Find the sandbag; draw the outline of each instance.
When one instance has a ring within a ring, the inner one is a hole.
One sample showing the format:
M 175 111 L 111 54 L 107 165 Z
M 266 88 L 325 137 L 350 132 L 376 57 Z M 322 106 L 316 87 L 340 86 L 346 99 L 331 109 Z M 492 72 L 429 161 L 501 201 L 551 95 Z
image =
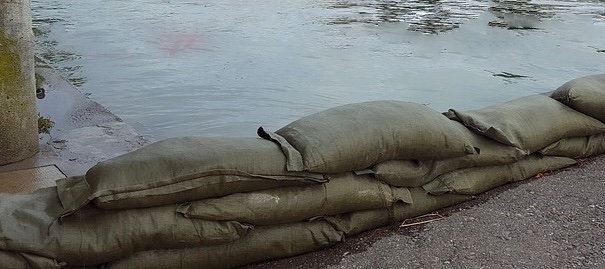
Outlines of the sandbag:
M 534 154 L 512 164 L 504 165 L 470 168 L 458 170 L 442 175 L 430 182 L 422 186 L 428 193 L 438 195 L 446 193 L 450 193 L 468 195 L 474 195 L 482 193 L 491 189 L 511 182 L 520 181 L 531 177 L 541 172 L 546 172 L 559 169 L 576 164 L 577 162 L 571 158 L 559 157 L 542 156 Z
M 26 260 L 18 253 L 13 252 L 3 251 L 0 250 L 0 268 L 8 268 L 12 269 L 27 268 L 31 268 L 35 266 L 39 268 L 44 268 L 44 267 L 36 265 L 37 264 L 31 264 Z M 50 268 L 61 268 L 57 266 L 52 267 L 48 266 Z
M 66 262 L 70 265 L 87 265 L 98 264 L 118 259 L 139 251 L 154 249 L 191 247 L 216 244 L 235 241 L 252 229 L 251 226 L 232 221 L 221 222 L 202 220 L 186 219 L 175 212 L 177 205 L 140 209 L 114 210 L 104 210 L 91 206 L 86 207 L 67 217 L 60 222 L 57 233 L 59 245 L 57 260 Z
M 551 97 L 561 102 L 582 113 L 599 120 L 605 123 L 605 74 L 598 74 L 574 79 L 567 82 L 555 90 L 551 95 Z
M 143 250 L 166 248 L 180 248 L 216 244 L 234 241 L 247 233 L 253 227 L 233 221 L 222 222 L 188 219 L 175 212 L 178 205 L 139 209 L 117 210 L 105 210 L 89 205 L 59 220 L 64 210 L 57 196 L 56 186 L 25 194 L 0 194 L 0 216 L 11 216 L 0 221 L 0 250 L 28 253 L 53 259 L 71 266 L 95 265 L 118 259 Z
M 421 186 L 431 180 L 432 175 L 436 169 L 436 160 L 388 160 L 375 165 L 370 169 L 371 173 L 375 175 L 376 179 L 380 180 L 392 186 L 405 187 L 416 187 Z M 450 160 L 458 158 L 450 158 L 443 161 Z
M 378 209 L 358 211 L 326 217 L 326 220 L 333 224 L 338 230 L 343 232 L 348 236 L 354 235 L 372 229 L 391 224 L 392 223 L 415 217 L 432 212 L 436 210 L 464 202 L 471 200 L 473 196 L 453 194 L 445 194 L 437 196 L 429 194 L 421 187 L 410 188 L 413 203 L 395 203 L 391 209 Z
M 122 260 L 107 264 L 106 268 L 115 269 L 140 267 L 145 268 L 198 268 L 201 264 L 205 268 L 229 268 L 271 259 L 287 257 L 322 248 L 344 240 L 344 235 L 354 235 L 370 229 L 390 224 L 394 221 L 400 221 L 472 199 L 471 196 L 451 194 L 436 196 L 428 194 L 421 188 L 410 188 L 413 204 L 398 202 L 389 210 L 381 209 L 358 211 L 315 219 L 310 222 L 301 222 L 271 226 L 258 226 L 245 237 L 227 246 L 221 245 L 199 248 L 192 248 L 177 250 L 161 250 L 141 252 Z M 308 225 L 319 225 L 323 232 L 309 231 Z M 281 231 L 275 230 L 278 226 Z M 294 231 L 292 227 L 296 227 Z
M 28 268 L 51 269 L 55 269 L 64 268 L 66 264 L 64 263 L 58 263 L 56 260 L 40 256 L 24 253 L 5 251 L 0 250 L 0 268 L 7 269 L 21 269 Z
M 532 95 L 513 100 L 508 102 L 487 107 L 479 110 L 469 111 L 459 111 L 452 109 L 445 113 L 447 117 L 461 122 L 471 130 L 507 145 L 530 151 L 532 153 L 537 151 L 552 143 L 564 138 L 580 136 L 587 136 L 605 132 L 605 125 L 597 120 L 574 110 L 547 96 L 539 95 Z
M 539 151 L 541 154 L 551 156 L 561 156 L 573 158 L 584 158 L 605 153 L 605 133 L 597 134 L 596 135 L 581 137 L 564 138 L 546 147 Z
M 286 158 L 277 144 L 259 138 L 221 138 L 182 137 L 163 140 L 126 154 L 98 163 L 85 173 L 86 184 L 79 187 L 77 192 L 73 189 L 65 189 L 61 183 L 59 189 L 62 198 L 69 200 L 70 205 L 66 205 L 74 210 L 93 200 L 98 207 L 109 209 L 135 208 L 156 206 L 222 196 L 234 193 L 295 185 L 327 182 L 323 175 L 319 174 L 286 171 Z
M 134 268 L 159 269 L 171 268 L 188 269 L 194 269 L 203 268 L 207 269 L 220 268 L 230 268 L 267 260 L 293 256 L 321 249 L 345 240 L 343 233 L 336 230 L 326 221 L 317 220 L 309 222 L 301 222 L 271 226 L 265 226 L 257 227 L 246 236 L 232 243 L 205 247 L 181 249 L 170 249 L 139 252 L 127 258 L 107 264 L 105 269 L 130 269 Z
M 429 182 L 439 175 L 459 169 L 480 166 L 486 166 L 513 163 L 528 155 L 528 152 L 515 147 L 507 146 L 485 137 L 474 133 L 466 128 L 458 122 L 454 122 L 471 141 L 471 143 L 481 150 L 477 154 L 467 155 L 459 157 L 437 160 L 391 160 L 380 163 L 372 167 L 372 171 L 379 180 L 383 181 L 392 186 L 409 187 L 419 187 Z
M 264 225 L 277 224 L 300 221 L 314 217 L 323 216 L 368 209 L 387 208 L 397 201 L 412 203 L 408 188 L 391 187 L 376 180 L 370 175 L 355 176 L 352 172 L 332 177 L 330 182 L 319 185 L 288 187 L 245 193 L 240 193 L 218 198 L 195 201 L 181 206 L 177 211 L 181 213 L 186 217 L 213 220 L 233 220 L 258 225 Z
M 323 173 L 339 173 L 365 169 L 382 161 L 394 159 L 440 159 L 461 156 L 475 153 L 472 142 L 450 121 L 438 112 L 424 105 L 399 101 L 372 101 L 336 107 L 304 117 L 289 124 L 273 133 L 259 128 L 258 132 L 259 136 L 279 143 L 288 158 L 288 171 L 307 171 Z

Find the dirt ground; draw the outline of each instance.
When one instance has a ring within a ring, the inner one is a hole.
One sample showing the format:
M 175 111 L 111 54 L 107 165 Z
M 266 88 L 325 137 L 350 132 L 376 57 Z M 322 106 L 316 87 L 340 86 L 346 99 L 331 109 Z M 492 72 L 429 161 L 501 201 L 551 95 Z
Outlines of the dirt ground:
M 478 196 L 475 200 L 439 211 L 444 218 L 435 222 L 402 228 L 400 223 L 366 232 L 349 238 L 345 242 L 326 249 L 290 258 L 271 261 L 245 267 L 249 269 L 274 268 L 494 268 L 605 268 L 605 176 L 605 154 L 581 162 L 576 166 L 539 178 L 534 178 L 495 189 Z

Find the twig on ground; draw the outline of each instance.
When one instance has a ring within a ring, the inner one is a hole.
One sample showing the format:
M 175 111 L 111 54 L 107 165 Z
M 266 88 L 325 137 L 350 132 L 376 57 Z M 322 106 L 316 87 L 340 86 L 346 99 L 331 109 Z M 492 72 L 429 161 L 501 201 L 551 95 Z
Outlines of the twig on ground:
M 445 218 L 445 217 L 439 214 L 435 213 L 431 213 L 431 214 L 422 215 L 417 217 L 404 220 L 400 226 L 399 225 L 400 228 L 407 227 L 424 224 L 440 220 Z

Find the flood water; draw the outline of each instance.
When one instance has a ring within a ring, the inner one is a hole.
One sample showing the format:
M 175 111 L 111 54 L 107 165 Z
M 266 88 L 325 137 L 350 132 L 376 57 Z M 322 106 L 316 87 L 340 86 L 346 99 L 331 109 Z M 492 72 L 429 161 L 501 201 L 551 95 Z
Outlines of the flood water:
M 420 0 L 398 1 L 344 0 L 210 0 L 202 1 L 140 0 L 32 0 L 32 4 L 38 56 L 57 69 L 82 91 L 152 139 L 191 135 L 212 136 L 253 136 L 259 126 L 275 130 L 303 116 L 342 104 L 372 100 L 391 99 L 421 103 L 440 111 L 450 109 L 476 109 L 519 97 L 553 90 L 570 79 L 597 73 L 605 73 L 605 1 L 532 1 Z

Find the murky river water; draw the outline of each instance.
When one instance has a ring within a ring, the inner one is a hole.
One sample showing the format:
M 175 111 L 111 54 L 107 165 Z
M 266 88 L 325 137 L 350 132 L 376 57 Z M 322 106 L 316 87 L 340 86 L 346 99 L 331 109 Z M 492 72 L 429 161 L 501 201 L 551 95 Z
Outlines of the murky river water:
M 216 136 L 254 136 L 258 126 L 275 129 L 308 114 L 338 105 L 369 100 L 392 99 L 423 103 L 442 112 L 450 108 L 475 109 L 523 96 L 553 90 L 569 79 L 596 73 L 605 73 L 605 1 L 547 1 L 423 0 L 395 1 L 359 0 L 341 1 L 319 0 L 219 0 L 193 1 L 147 0 L 32 0 L 37 38 L 37 55 L 59 70 L 85 93 L 134 126 L 144 135 L 155 139 L 189 135 Z

